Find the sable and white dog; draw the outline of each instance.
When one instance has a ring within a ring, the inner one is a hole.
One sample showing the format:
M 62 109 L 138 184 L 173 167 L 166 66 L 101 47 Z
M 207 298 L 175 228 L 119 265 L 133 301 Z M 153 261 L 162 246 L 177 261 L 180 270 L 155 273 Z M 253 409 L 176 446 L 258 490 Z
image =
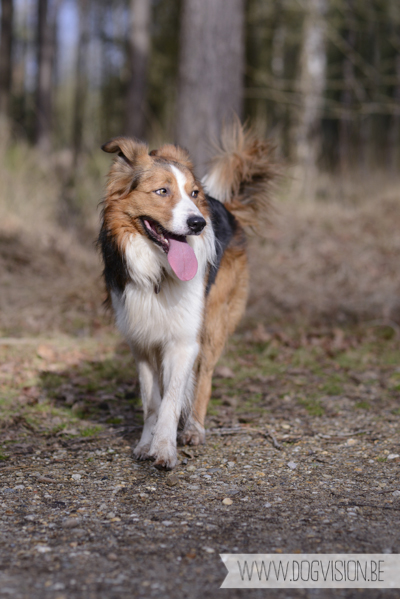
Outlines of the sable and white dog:
M 140 459 L 155 459 L 155 467 L 171 469 L 177 464 L 177 436 L 180 443 L 196 445 L 205 442 L 204 420 L 211 393 L 212 375 L 227 338 L 234 330 L 244 311 L 247 297 L 248 273 L 243 226 L 256 227 L 267 211 L 270 184 L 273 174 L 270 158 L 270 146 L 237 123 L 223 131 L 220 147 L 202 184 L 195 177 L 192 164 L 185 150 L 168 144 L 149 153 L 146 145 L 135 140 L 122 137 L 113 139 L 103 146 L 104 151 L 118 154 L 110 170 L 99 241 L 104 263 L 104 274 L 109 300 L 115 312 L 117 325 L 129 343 L 137 365 L 144 411 L 144 425 L 141 438 L 133 453 Z

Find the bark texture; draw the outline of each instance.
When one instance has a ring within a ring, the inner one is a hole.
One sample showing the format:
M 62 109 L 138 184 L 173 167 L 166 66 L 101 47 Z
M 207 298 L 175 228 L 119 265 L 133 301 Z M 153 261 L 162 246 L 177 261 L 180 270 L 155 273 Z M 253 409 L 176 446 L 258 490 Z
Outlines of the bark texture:
M 310 184 L 315 179 L 317 163 L 320 151 L 320 127 L 321 111 L 326 82 L 325 24 L 325 16 L 327 0 L 308 0 L 305 4 L 306 10 L 303 31 L 303 39 L 300 63 L 300 75 L 298 85 L 298 89 L 300 93 L 300 106 L 298 111 L 296 127 L 295 144 L 296 159 L 303 172 L 306 189 L 311 193 Z
M 0 50 L 0 117 L 9 117 L 12 72 L 12 48 L 13 36 L 12 32 L 13 28 L 13 0 L 2 0 L 1 7 L 1 27 Z
M 74 109 L 73 130 L 74 170 L 78 163 L 79 157 L 82 147 L 85 109 L 87 92 L 87 49 L 89 38 L 89 18 L 90 0 L 80 0 L 79 7 L 79 32 L 76 67 L 76 80 Z
M 224 120 L 229 122 L 235 113 L 242 117 L 244 61 L 244 0 L 184 0 L 181 27 L 181 46 L 176 123 L 176 142 L 188 149 L 195 163 L 197 172 L 200 176 L 205 173 L 210 154 L 211 142 L 218 137 Z
M 391 170 L 394 174 L 398 171 L 400 150 L 399 146 L 400 138 L 400 114 L 396 114 L 392 116 L 392 125 L 389 131 L 389 162 Z M 400 107 L 400 52 L 395 58 L 395 68 L 396 84 L 394 87 L 393 94 L 394 102 Z M 398 28 L 394 35 L 394 39 L 396 40 L 398 49 L 400 46 L 400 32 Z
M 349 52 L 344 56 L 342 76 L 344 87 L 341 97 L 341 102 L 343 109 L 343 114 L 340 119 L 339 126 L 339 157 L 340 167 L 342 171 L 348 171 L 352 161 L 352 152 L 354 149 L 353 139 L 354 135 L 354 125 L 351 111 L 354 105 L 355 95 L 354 93 L 357 88 L 357 84 L 354 63 Z M 348 46 L 353 53 L 356 45 L 357 29 L 354 17 L 354 0 L 347 0 L 344 4 L 344 12 L 345 38 Z
M 145 111 L 147 68 L 150 45 L 150 32 L 151 0 L 130 0 L 130 15 L 131 21 L 128 42 L 129 54 L 130 76 L 128 87 L 126 115 L 126 131 L 128 135 L 140 138 L 144 138 L 146 125 Z
M 56 42 L 56 17 L 59 0 L 55 0 L 50 5 L 48 0 L 38 0 L 37 59 L 36 111 L 36 143 L 39 148 L 47 153 L 50 149 L 51 143 L 52 107 L 52 84 Z

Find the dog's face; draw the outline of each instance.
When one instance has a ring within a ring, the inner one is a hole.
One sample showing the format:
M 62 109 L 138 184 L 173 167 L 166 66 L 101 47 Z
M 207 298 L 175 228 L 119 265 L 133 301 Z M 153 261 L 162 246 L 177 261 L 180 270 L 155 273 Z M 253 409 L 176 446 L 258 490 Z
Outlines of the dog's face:
M 186 152 L 175 146 L 167 145 L 148 153 L 147 146 L 126 138 L 115 138 L 102 147 L 107 152 L 118 152 L 118 156 L 110 170 L 107 197 L 105 202 L 104 215 L 105 226 L 121 245 L 128 233 L 145 236 L 154 244 L 156 250 L 165 254 L 172 269 L 181 280 L 190 280 L 197 272 L 197 261 L 193 250 L 186 240 L 186 236 L 200 235 L 206 225 L 207 207 L 203 190 L 193 174 L 192 165 Z

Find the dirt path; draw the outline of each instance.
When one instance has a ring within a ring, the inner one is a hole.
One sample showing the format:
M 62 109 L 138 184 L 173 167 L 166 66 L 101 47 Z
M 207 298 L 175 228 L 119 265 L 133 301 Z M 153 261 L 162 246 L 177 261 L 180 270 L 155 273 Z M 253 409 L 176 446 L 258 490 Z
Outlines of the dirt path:
M 155 597 L 266 597 L 262 591 L 218 591 L 226 572 L 218 553 L 359 552 L 367 553 L 400 552 L 400 471 L 399 402 L 400 393 L 399 342 L 387 327 L 364 330 L 267 330 L 260 325 L 256 330 L 239 334 L 233 339 L 217 372 L 208 422 L 207 446 L 180 450 L 180 465 L 171 473 L 158 472 L 150 463 L 138 463 L 132 458 L 131 447 L 140 434 L 141 411 L 131 358 L 124 344 L 105 329 L 90 338 L 55 337 L 51 339 L 3 340 L 0 346 L 2 420 L 0 455 L 0 597 L 39 599 Z M 269 591 L 270 597 L 399 597 L 398 592 L 358 591 Z

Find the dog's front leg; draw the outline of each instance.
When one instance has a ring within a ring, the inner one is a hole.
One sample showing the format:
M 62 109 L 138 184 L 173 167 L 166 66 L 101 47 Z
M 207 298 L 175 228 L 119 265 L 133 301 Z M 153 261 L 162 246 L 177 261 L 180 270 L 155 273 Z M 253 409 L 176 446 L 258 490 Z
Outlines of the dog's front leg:
M 187 394 L 188 383 L 199 348 L 198 343 L 166 346 L 163 357 L 163 371 L 164 393 L 160 408 L 149 455 L 155 459 L 155 466 L 160 469 L 173 469 L 177 462 L 176 438 L 178 424 Z
M 145 359 L 135 356 L 139 377 L 141 396 L 144 413 L 144 424 L 141 439 L 134 450 L 134 454 L 137 458 L 142 460 L 149 459 L 149 454 L 150 448 L 153 438 L 154 429 L 157 421 L 159 408 L 161 403 L 161 399 L 157 374 L 152 365 Z

